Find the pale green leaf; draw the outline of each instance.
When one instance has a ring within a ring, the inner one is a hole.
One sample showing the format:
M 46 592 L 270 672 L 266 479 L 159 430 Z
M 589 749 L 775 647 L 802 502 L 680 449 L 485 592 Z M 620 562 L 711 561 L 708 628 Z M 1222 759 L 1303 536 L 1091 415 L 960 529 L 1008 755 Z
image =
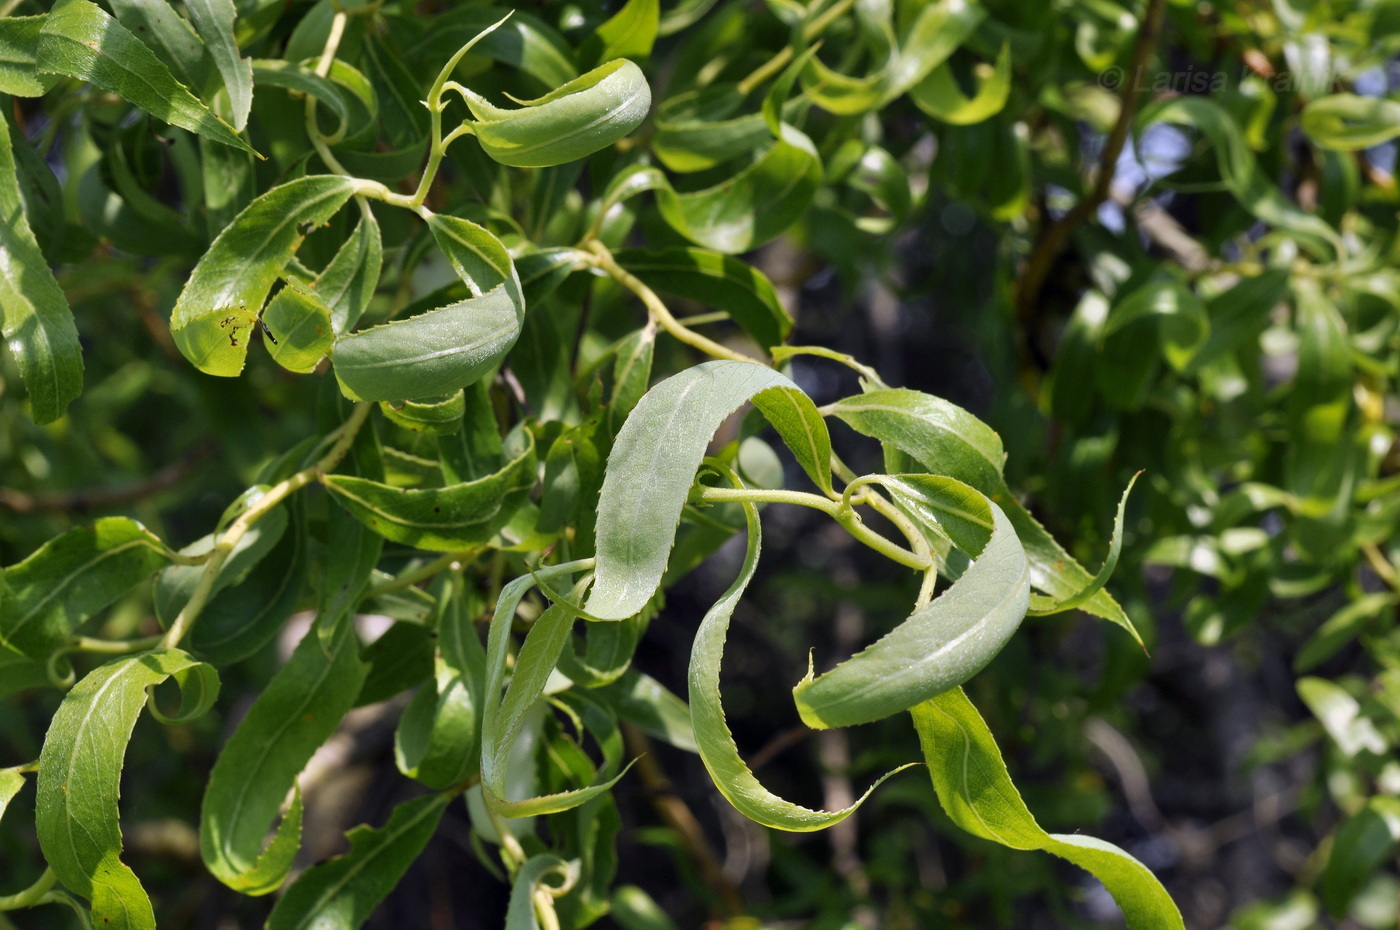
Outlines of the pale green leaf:
M 629 135 L 646 118 L 651 102 L 650 88 L 639 67 L 625 59 L 617 59 L 571 81 L 540 98 L 523 103 L 520 108 L 508 110 L 494 106 L 477 94 L 468 92 L 464 95 L 474 117 L 471 129 L 485 152 L 494 160 L 514 167 L 539 167 L 562 164 L 580 159 Z
M 179 650 L 165 649 L 121 658 L 100 666 L 82 679 L 64 698 L 47 733 L 40 759 L 35 821 L 45 859 L 65 886 L 91 900 L 93 924 L 114 930 L 155 930 L 152 906 L 135 874 L 120 859 L 122 844 L 117 801 L 126 745 L 147 698 L 147 690 L 173 676 L 183 689 L 192 685 L 202 692 L 205 708 L 217 691 L 218 680 L 212 669 Z
M 947 62 L 941 64 L 910 90 L 910 96 L 919 107 L 935 119 L 953 125 L 969 125 L 984 121 L 1002 110 L 1006 104 L 1011 90 L 1011 67 L 1010 44 L 1004 42 L 993 67 L 981 74 L 975 93 L 970 97 L 963 93 Z M 988 67 L 981 64 L 980 69 Z
M 354 327 L 368 306 L 378 283 L 382 264 L 383 252 L 380 228 L 372 212 L 365 210 L 355 229 L 314 282 L 316 293 L 330 309 L 333 327 L 336 335 L 343 335 Z
M 585 42 L 581 52 L 593 61 L 602 62 L 618 59 L 631 59 L 644 60 L 649 56 L 658 34 L 660 18 L 660 0 L 627 0 L 620 10 L 597 28 L 594 34 Z
M 749 399 L 769 418 L 817 485 L 830 488 L 830 439 L 809 398 L 787 378 L 761 365 L 734 361 L 709 361 L 669 378 L 648 391 L 626 421 L 610 453 L 598 509 L 597 540 L 597 579 L 586 606 L 590 614 L 607 619 L 622 619 L 638 612 L 652 597 L 664 573 L 684 504 L 709 441 L 723 421 Z
M 1104 885 L 1124 913 L 1130 930 L 1185 930 L 1178 909 L 1156 878 L 1138 861 L 1114 845 L 1086 836 L 1048 834 L 1039 827 L 1013 784 L 990 731 L 962 690 L 957 687 L 913 708 L 911 712 L 939 801 L 953 822 L 970 833 L 1017 850 L 1045 850 L 1090 871 Z
M 861 434 L 873 437 L 909 456 L 931 473 L 950 476 L 971 485 L 1001 507 L 1017 531 L 1030 564 L 1032 586 L 1058 599 L 1071 598 L 1093 582 L 1094 576 L 1077 563 L 1012 495 L 1001 474 L 1005 456 L 999 436 L 970 413 L 940 398 L 904 389 L 885 389 L 840 400 L 827 409 Z M 1141 642 L 1129 618 L 1107 591 L 1100 590 L 1080 606 L 1086 611 L 1121 626 Z
M 288 282 L 263 310 L 262 321 L 266 331 L 269 354 L 282 366 L 293 372 L 310 373 L 329 352 L 335 340 L 330 311 L 314 288 L 304 291 Z
M 505 930 L 542 930 L 535 909 L 536 894 L 538 890 L 573 885 L 577 877 L 577 865 L 563 860 L 551 854 L 542 854 L 529 858 L 520 868 L 514 878 L 506 919 Z
M 410 431 L 450 435 L 457 433 L 461 429 L 466 407 L 465 392 L 461 389 L 443 399 L 423 402 L 405 401 L 400 404 L 381 402 L 380 409 L 387 419 Z
M 688 673 L 691 722 L 698 751 L 717 788 L 736 809 L 754 821 L 772 828 L 798 832 L 810 832 L 826 828 L 842 821 L 857 809 L 876 787 L 898 770 L 892 771 L 879 779 L 852 805 L 837 811 L 814 811 L 784 800 L 765 789 L 740 756 L 724 717 L 719 684 L 721 659 L 730 619 L 756 568 L 761 547 L 761 528 L 756 507 L 746 501 L 743 505 L 748 531 L 746 555 L 739 577 L 702 618 L 692 651 Z
M 1341 151 L 1356 151 L 1379 145 L 1400 135 L 1400 103 L 1383 98 L 1364 97 L 1348 93 L 1340 93 L 1311 100 L 1303 110 L 1300 120 L 1300 128 L 1320 147 Z
M 257 197 L 219 234 L 193 270 L 176 303 L 171 318 L 171 329 L 181 353 L 204 373 L 232 377 L 241 373 L 252 332 L 267 295 L 308 232 L 326 221 L 341 208 L 355 191 L 354 180 L 337 176 L 308 176 L 277 186 Z
M 976 559 L 950 587 L 871 646 L 822 675 L 814 677 L 811 671 L 793 690 L 802 720 L 814 728 L 847 726 L 885 718 L 953 688 L 975 675 L 1001 650 L 1024 618 L 1029 600 L 1030 574 L 1024 550 L 1002 508 L 988 502 L 992 525 L 985 547 L 970 553 Z M 948 509 L 967 507 L 962 494 L 941 495 L 952 504 Z

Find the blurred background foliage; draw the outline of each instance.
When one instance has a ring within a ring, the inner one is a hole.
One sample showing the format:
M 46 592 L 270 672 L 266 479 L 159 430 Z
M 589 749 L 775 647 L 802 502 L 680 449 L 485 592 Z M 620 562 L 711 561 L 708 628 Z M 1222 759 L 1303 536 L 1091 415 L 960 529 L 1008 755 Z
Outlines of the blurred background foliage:
M 1112 0 L 984 1 L 934 82 L 844 115 L 822 106 L 819 79 L 800 121 L 817 146 L 826 175 L 805 215 L 748 259 L 769 276 L 797 323 L 789 343 L 829 346 L 875 366 L 886 382 L 943 396 L 978 414 L 1002 435 L 1011 487 L 1084 565 L 1101 562 L 1121 488 L 1142 469 L 1112 587 L 1149 647 L 1083 614 L 1032 620 L 967 691 L 985 715 L 1030 806 L 1048 830 L 1084 831 L 1120 844 L 1161 876 L 1193 928 L 1395 927 L 1400 912 L 1395 850 L 1400 832 L 1400 631 L 1396 630 L 1400 309 L 1395 171 L 1400 3 L 1381 0 L 1116 3 Z M 193 135 L 163 127 L 101 92 L 74 84 L 59 95 L 6 101 L 30 220 L 75 312 L 86 368 L 84 393 L 55 424 L 33 424 L 12 358 L 0 356 L 0 564 L 14 564 L 55 534 L 103 514 L 129 514 L 177 546 L 201 537 L 264 463 L 314 432 L 318 379 L 293 377 L 257 353 L 237 381 L 197 375 L 174 348 L 166 320 L 191 266 L 240 195 L 199 177 Z M 619 883 L 644 889 L 679 927 L 1077 927 L 1115 923 L 1115 907 L 1090 877 L 1053 858 L 1011 852 L 953 830 L 922 775 L 901 775 L 838 829 L 803 837 L 760 831 L 722 803 L 695 757 L 658 744 L 617 788 Z M 775 691 L 802 677 L 808 647 L 824 658 L 847 653 L 900 620 L 916 584 L 809 512 L 770 508 L 768 559 L 736 618 L 724 672 L 728 712 L 740 747 L 773 790 L 808 805 L 843 806 L 875 775 L 916 755 L 904 720 L 811 735 Z M 185 729 L 138 725 L 122 793 L 128 854 L 161 904 L 162 928 L 254 926 L 267 908 L 204 877 L 189 821 L 227 720 L 208 718 Z M 550 245 L 576 241 L 581 205 L 624 157 L 662 162 L 693 190 L 725 175 L 669 149 L 664 104 L 633 142 L 566 169 L 506 170 L 464 143 L 451 153 L 432 199 Z M 692 89 L 729 87 L 770 61 L 812 11 L 791 0 L 684 0 L 661 5 L 661 33 L 645 67 L 658 102 Z M 453 806 L 436 838 L 370 927 L 500 927 L 507 889 L 487 874 L 466 812 Z M 338 852 L 347 825 L 381 822 L 402 791 L 383 714 L 341 728 L 348 748 L 309 796 L 307 862 Z M 369 68 L 379 44 L 394 48 L 420 90 L 484 10 L 426 0 L 383 4 L 381 26 L 347 37 L 344 56 Z M 636 666 L 681 694 L 693 623 L 735 574 L 739 553 L 726 549 L 674 588 L 637 652 Z M 615 284 L 577 276 L 550 299 L 551 319 L 585 361 L 634 327 L 637 311 Z M 395 312 L 446 282 L 405 213 L 378 210 L 388 259 L 371 315 Z M 264 58 L 312 56 L 329 4 L 239 2 L 243 48 Z M 249 135 L 270 160 L 256 165 L 256 188 L 301 169 L 300 104 L 272 85 L 258 88 Z M 816 11 L 843 6 L 824 28 L 818 59 L 846 74 L 876 73 L 881 50 L 866 26 L 890 2 L 816 3 Z M 61 694 L 0 673 L 0 732 L 4 760 L 29 760 Z M 619 5 L 540 0 L 525 10 L 569 46 L 579 46 Z M 499 404 L 518 389 L 540 415 L 579 404 L 570 378 L 522 361 L 521 385 L 493 384 Z M 0 832 L 7 885 L 33 879 L 27 791 Z M 856 391 L 856 374 L 820 359 L 796 358 L 789 371 L 820 405 Z M 529 97 L 549 88 L 531 74 L 478 55 L 463 66 L 474 87 Z M 99 618 L 93 634 L 115 638 L 152 633 L 150 591 L 142 589 Z M 647 197 L 629 202 L 622 237 L 651 247 L 684 244 Z M 226 695 L 252 694 L 279 659 L 273 648 L 223 672 Z M 377 150 L 358 153 L 392 183 L 398 128 L 384 109 Z M 672 372 L 694 360 L 684 346 L 662 339 L 655 366 Z M 862 472 L 875 454 L 837 427 L 836 446 Z M 598 924 L 659 929 L 642 903 Z M 52 909 L 7 915 L 17 927 L 57 926 Z M 516 354 L 569 350 L 529 329 Z M 312 268 L 327 260 L 313 235 L 299 257 Z M 44 13 L 42 0 L 19 0 L 7 13 Z M 921 0 L 901 0 L 895 21 L 906 22 Z

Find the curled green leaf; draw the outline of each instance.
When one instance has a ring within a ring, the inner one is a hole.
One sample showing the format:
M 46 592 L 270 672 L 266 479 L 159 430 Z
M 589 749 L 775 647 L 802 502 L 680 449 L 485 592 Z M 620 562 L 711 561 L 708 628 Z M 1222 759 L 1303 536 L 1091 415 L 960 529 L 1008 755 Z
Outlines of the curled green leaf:
M 212 669 L 179 650 L 165 649 L 126 657 L 104 664 L 85 676 L 64 698 L 46 736 L 40 759 L 35 820 L 44 857 L 65 886 L 91 900 L 93 925 L 120 930 L 155 930 L 153 908 L 135 874 L 120 859 L 122 846 L 117 799 L 126 746 L 150 688 L 173 677 L 183 690 L 197 688 L 196 704 L 206 710 L 217 692 L 218 680 Z
M 830 490 L 830 437 L 811 400 L 791 380 L 759 364 L 712 360 L 660 382 L 645 395 L 624 424 L 610 453 L 598 509 L 597 540 L 597 578 L 587 604 L 588 613 L 606 619 L 622 619 L 638 612 L 652 596 L 662 578 L 688 492 L 713 434 L 735 409 L 750 399 L 767 416 L 809 475 L 824 490 Z
M 1104 885 L 1124 913 L 1130 930 L 1185 930 L 1181 914 L 1167 892 L 1147 868 L 1117 846 L 1087 836 L 1048 834 L 1037 824 L 1011 780 L 997 746 L 983 719 L 959 687 L 912 708 L 911 713 L 940 803 L 956 825 L 974 835 L 1017 850 L 1041 850 L 1055 854 L 1091 872 Z
M 241 373 L 252 332 L 268 293 L 308 233 L 335 214 L 357 189 L 355 180 L 338 176 L 307 176 L 275 187 L 255 199 L 218 235 L 191 274 L 172 311 L 171 330 L 178 348 L 196 367 L 209 374 L 232 377 Z
M 730 619 L 756 569 L 761 547 L 761 527 L 756 506 L 743 502 L 749 540 L 739 577 L 707 612 L 697 632 L 689 666 L 690 718 L 698 751 L 717 788 L 734 807 L 749 818 L 768 827 L 797 832 L 810 832 L 836 825 L 855 811 L 884 780 L 904 768 L 893 770 L 874 782 L 854 804 L 837 811 L 814 811 L 783 799 L 766 790 L 742 759 L 724 717 L 719 686 L 721 660 Z
M 471 126 L 484 151 L 497 162 L 516 167 L 541 167 L 563 164 L 584 157 L 629 135 L 645 119 L 651 103 L 650 87 L 640 69 L 633 62 L 619 58 L 572 80 L 537 100 L 523 102 L 520 109 L 509 110 L 496 107 L 477 94 L 465 92 L 466 101 L 475 119 Z
M 814 677 L 811 671 L 794 689 L 794 697 L 804 722 L 816 728 L 851 725 L 873 721 L 907 709 L 961 684 L 981 669 L 1000 651 L 1025 616 L 1030 594 L 1030 573 L 1024 550 L 1004 512 L 992 502 L 985 502 L 992 521 L 984 547 L 968 553 L 976 558 L 970 567 L 945 591 L 875 643 L 825 674 Z M 960 520 L 977 519 L 966 505 L 966 491 L 982 496 L 964 484 L 961 488 L 924 488 L 926 494 L 952 498 L 946 509 L 958 511 Z M 973 541 L 979 533 L 974 531 L 963 538 Z

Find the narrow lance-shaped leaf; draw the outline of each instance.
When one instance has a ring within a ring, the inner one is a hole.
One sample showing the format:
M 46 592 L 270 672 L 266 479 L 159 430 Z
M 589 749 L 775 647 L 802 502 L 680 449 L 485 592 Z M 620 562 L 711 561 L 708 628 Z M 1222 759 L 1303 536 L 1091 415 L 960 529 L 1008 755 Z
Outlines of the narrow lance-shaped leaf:
M 698 751 L 717 788 L 736 809 L 751 819 L 768 827 L 798 832 L 812 832 L 839 823 L 855 811 L 877 786 L 900 769 L 890 772 L 872 784 L 854 804 L 837 811 L 814 811 L 789 802 L 769 792 L 757 779 L 741 757 L 724 717 L 719 686 L 721 661 L 730 618 L 756 569 L 761 547 L 761 528 L 756 507 L 746 501 L 743 505 L 748 531 L 747 549 L 739 577 L 702 618 L 692 651 L 688 675 L 691 723 Z
M 1346 93 L 1331 95 L 1310 101 L 1304 109 L 1300 119 L 1300 127 L 1318 146 L 1341 151 L 1361 150 L 1381 144 L 1400 135 L 1400 103 L 1383 98 L 1365 97 Z
M 1080 607 L 1102 590 L 1116 568 L 1121 551 L 1125 513 L 1128 497 L 1141 472 L 1137 472 L 1130 480 L 1121 497 L 1116 513 L 1111 536 L 1109 551 L 1102 566 L 1090 583 L 1076 593 L 1061 599 L 1032 595 L 1030 615 L 1047 615 L 1062 612 Z
M 233 147 L 254 151 L 230 126 L 215 115 L 182 84 L 177 81 L 165 64 L 126 28 L 89 0 L 60 0 L 52 9 L 42 29 L 37 50 L 37 68 L 42 72 L 62 74 L 83 80 L 113 93 L 166 122 Z
M 657 204 L 663 217 L 671 227 L 699 245 L 730 255 L 748 251 L 778 236 L 805 214 L 822 180 L 821 161 L 810 139 L 790 125 L 782 124 L 780 139 L 759 159 L 729 179 L 707 189 L 679 194 L 668 184 L 658 189 Z
M 186 5 L 196 30 L 206 44 L 221 77 L 230 101 L 233 129 L 241 131 L 246 125 L 253 98 L 253 78 L 251 61 L 241 58 L 234 30 L 234 24 L 237 14 L 233 0 L 186 0 Z
M 459 785 L 480 773 L 480 723 L 485 683 L 486 654 L 477 636 L 474 617 L 469 615 L 460 589 L 444 596 L 438 623 L 438 647 L 432 679 L 422 687 L 406 709 L 395 733 L 395 760 L 401 772 L 431 787 L 441 789 Z
M 392 402 L 446 396 L 477 380 L 498 363 L 519 337 L 525 310 L 520 282 L 512 258 L 498 239 L 482 227 L 461 218 L 436 214 L 428 221 L 437 243 L 474 295 L 468 299 L 404 320 L 395 321 L 343 337 L 334 346 L 333 359 L 336 375 L 344 393 L 353 399 Z
M 0 125 L 0 327 L 29 394 L 33 420 L 41 424 L 56 420 L 82 391 L 83 367 L 80 345 L 71 310 L 38 244 L 25 213 L 8 124 Z
M 463 94 L 475 119 L 471 128 L 486 153 L 495 160 L 514 167 L 544 167 L 578 160 L 629 135 L 645 119 L 651 104 L 650 88 L 639 67 L 625 59 L 617 59 L 567 83 L 543 97 L 523 103 L 520 109 L 508 110 L 496 107 L 478 95 L 467 91 Z
M 276 187 L 257 197 L 219 234 L 193 270 L 172 311 L 171 328 L 178 348 L 196 367 L 209 374 L 232 377 L 241 373 L 252 332 L 267 294 L 304 239 L 303 227 L 315 228 L 335 214 L 355 191 L 355 181 L 341 176 L 306 176 Z
M 351 845 L 348 853 L 315 866 L 303 873 L 279 900 L 267 922 L 267 930 L 314 930 L 332 927 L 349 930 L 360 927 L 376 907 L 391 892 L 432 837 L 453 794 L 443 791 L 397 805 L 386 824 L 377 829 L 361 825 L 346 833 Z
M 1012 523 L 1027 553 L 1033 586 L 1059 599 L 1072 598 L 1093 582 L 1093 576 L 1075 561 L 1015 498 L 1000 474 L 1005 455 L 998 435 L 970 413 L 940 398 L 905 389 L 883 389 L 844 399 L 826 408 L 858 432 L 876 439 L 908 455 L 930 472 L 963 480 L 998 504 Z M 1141 642 L 1129 618 L 1107 591 L 1099 590 L 1079 607 L 1122 627 Z
M 126 518 L 100 518 L 90 527 L 79 527 L 55 537 L 23 561 L 4 570 L 0 587 L 0 644 L 42 662 L 64 644 L 76 627 L 169 563 L 170 551 L 142 525 Z
M 416 432 L 425 432 L 449 436 L 455 434 L 461 429 L 466 409 L 465 391 L 461 389 L 443 399 L 420 402 L 405 401 L 399 405 L 381 401 L 380 410 L 388 420 L 406 429 Z
M 969 539 L 950 524 L 950 535 L 976 561 L 944 592 L 868 648 L 824 674 L 814 677 L 811 671 L 794 689 L 794 697 L 804 722 L 816 728 L 854 725 L 888 717 L 959 685 L 981 670 L 1002 648 L 1025 616 L 1030 594 L 1030 574 L 1025 552 L 1003 510 L 969 487 L 951 482 L 941 488 L 929 484 L 920 489 L 930 498 L 953 511 L 979 535 L 987 533 L 985 545 L 977 549 L 969 548 Z
M 1040 829 L 1012 782 L 990 731 L 962 690 L 958 687 L 915 707 L 911 711 L 936 792 L 945 811 L 958 826 L 972 834 L 1014 849 L 1048 851 L 1090 871 L 1105 887 L 1125 914 L 1129 930 L 1184 930 L 1184 923 L 1175 904 L 1151 872 L 1134 858 L 1112 844 L 1086 836 L 1050 834 Z
M 649 56 L 657 37 L 660 18 L 660 0 L 628 0 L 618 12 L 598 27 L 595 32 L 583 45 L 580 53 L 593 61 L 602 62 L 620 58 L 642 60 Z
M 963 93 L 947 63 L 940 64 L 922 81 L 911 89 L 910 96 L 918 106 L 935 119 L 954 125 L 971 125 L 989 118 L 1003 109 L 1009 97 L 1011 86 L 1011 67 L 1010 44 L 1004 43 L 990 72 L 982 74 L 974 95 L 970 97 Z
M 336 334 L 342 335 L 351 330 L 367 308 L 377 286 L 382 266 L 382 242 L 379 226 L 371 211 L 365 210 L 356 227 L 315 281 L 316 293 L 330 309 L 333 328 Z
M 502 696 L 512 621 L 523 595 L 536 583 L 545 584 L 552 578 L 570 575 L 589 566 L 586 562 L 571 562 L 544 568 L 533 574 L 520 577 L 502 589 L 490 626 L 487 645 L 486 685 L 482 721 L 482 784 L 488 805 L 511 818 L 559 812 L 573 808 L 607 791 L 622 775 L 607 778 L 611 765 L 605 765 L 598 781 L 591 785 L 534 798 L 515 800 L 509 796 L 510 767 L 514 746 L 564 647 L 577 612 L 564 599 L 545 610 L 534 622 L 517 656 L 510 685 Z M 580 596 L 584 583 L 578 584 L 568 598 L 569 602 Z
M 122 846 L 117 799 L 126 746 L 150 688 L 173 676 L 181 687 L 188 709 L 186 720 L 205 712 L 218 694 L 218 678 L 211 667 L 197 662 L 181 650 L 167 649 L 125 657 L 103 665 L 84 677 L 64 698 L 46 736 L 41 756 L 36 803 L 36 826 L 45 859 L 65 886 L 91 900 L 93 925 L 118 930 L 155 930 L 153 908 L 135 874 L 120 859 Z
M 536 457 L 533 439 L 524 433 L 524 444 L 516 456 L 500 470 L 481 479 L 436 489 L 407 490 L 356 477 L 340 475 L 326 476 L 324 484 L 338 502 L 372 531 L 390 540 L 434 551 L 455 551 L 488 542 L 508 521 L 535 482 Z
M 354 704 L 367 670 L 358 657 L 358 643 L 350 623 L 341 622 L 325 650 L 314 628 L 304 636 L 290 657 L 259 696 L 221 752 L 210 775 L 201 811 L 200 826 L 201 853 L 207 868 L 224 884 L 247 895 L 266 894 L 276 889 L 287 876 L 299 844 L 302 812 L 298 793 L 271 841 L 263 845 L 285 797 L 313 753 L 335 730 L 346 711 Z
M 638 612 L 653 595 L 663 575 L 685 501 L 708 444 L 720 424 L 742 404 L 751 399 L 777 429 L 802 466 L 822 490 L 830 489 L 830 440 L 824 424 L 809 398 L 791 380 L 761 365 L 734 361 L 708 361 L 661 382 L 644 396 L 622 428 L 610 454 L 598 509 L 597 540 L 597 578 L 587 604 L 589 614 L 604 619 L 622 619 Z

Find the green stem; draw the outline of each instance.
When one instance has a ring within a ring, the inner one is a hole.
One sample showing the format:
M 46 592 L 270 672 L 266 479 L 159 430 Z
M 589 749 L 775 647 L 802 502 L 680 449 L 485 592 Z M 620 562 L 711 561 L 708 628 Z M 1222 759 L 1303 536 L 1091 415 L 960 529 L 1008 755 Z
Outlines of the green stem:
M 687 328 L 676 319 L 657 295 L 646 285 L 619 265 L 605 245 L 595 239 L 585 243 L 583 256 L 592 264 L 603 271 L 639 298 L 647 309 L 650 320 L 678 340 L 716 358 L 748 362 L 758 361 L 747 355 L 734 351 Z
M 782 71 L 794 57 L 793 46 L 789 44 L 767 62 L 738 83 L 738 91 L 745 96 L 770 77 Z M 854 0 L 838 0 L 829 9 L 814 19 L 803 31 L 803 40 L 809 42 L 822 33 L 829 25 L 848 11 L 854 4 Z
M 107 640 L 84 636 L 73 637 L 69 642 L 68 651 L 85 652 L 112 655 L 119 655 L 145 651 L 158 646 L 163 638 L 160 634 L 128 640 Z
M 27 888 L 15 894 L 7 896 L 0 896 L 0 911 L 5 911 L 31 907 L 41 902 L 41 900 L 56 883 L 57 877 L 51 868 L 46 868 L 39 878 Z
M 480 553 L 480 549 L 445 553 L 439 557 L 417 568 L 369 589 L 365 596 L 368 599 L 409 587 L 434 576 L 460 562 L 464 568 Z
M 716 488 L 702 486 L 698 490 L 693 490 L 689 498 L 691 502 L 717 503 L 722 502 L 795 504 L 819 510 L 831 517 L 858 541 L 902 565 L 921 571 L 927 570 L 932 564 L 931 556 L 906 550 L 866 527 L 855 510 L 822 496 L 805 492 L 777 490 Z
M 328 452 L 314 465 L 273 486 L 229 526 L 214 546 L 189 600 L 159 642 L 160 648 L 176 648 L 189 631 L 206 605 L 220 570 L 242 538 L 253 525 L 290 495 L 335 467 L 347 453 L 369 413 L 371 404 L 357 404 L 349 418 L 332 434 L 337 437 Z

